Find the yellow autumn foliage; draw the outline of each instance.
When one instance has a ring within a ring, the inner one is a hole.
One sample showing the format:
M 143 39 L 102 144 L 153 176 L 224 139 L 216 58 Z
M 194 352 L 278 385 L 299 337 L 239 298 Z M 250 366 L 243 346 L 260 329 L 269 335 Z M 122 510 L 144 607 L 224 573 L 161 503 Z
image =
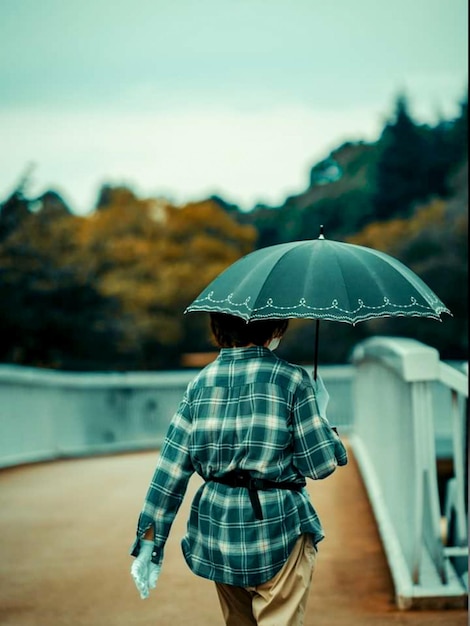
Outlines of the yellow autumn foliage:
M 257 233 L 253 227 L 241 225 L 213 200 L 176 207 L 162 200 L 138 198 L 127 188 L 108 189 L 105 202 L 89 216 L 32 214 L 28 217 L 1 248 L 0 257 L 4 266 L 26 273 L 37 274 L 36 289 L 54 289 L 55 270 L 70 271 L 76 282 L 93 287 L 100 296 L 117 304 L 122 347 L 126 350 L 147 342 L 165 345 L 177 344 L 182 338 L 183 310 L 215 276 L 236 260 L 253 249 Z M 41 271 L 45 265 L 51 269 L 46 272 Z
M 417 208 L 413 216 L 406 219 L 394 219 L 386 221 L 371 223 L 358 233 L 345 239 L 350 243 L 364 246 L 379 250 L 389 254 L 398 256 L 405 245 L 410 241 L 426 231 L 438 229 L 442 227 L 446 218 L 446 202 L 440 199 L 434 199 L 430 203 Z
M 90 216 L 76 221 L 76 260 L 101 294 L 118 300 L 123 314 L 132 320 L 133 329 L 130 335 L 135 341 L 135 334 L 164 343 L 177 342 L 181 335 L 181 318 L 184 309 L 208 282 L 235 260 L 253 249 L 256 233 L 252 226 L 241 226 L 214 202 L 209 200 L 180 207 L 136 197 L 127 190 L 116 190 L 107 205 Z

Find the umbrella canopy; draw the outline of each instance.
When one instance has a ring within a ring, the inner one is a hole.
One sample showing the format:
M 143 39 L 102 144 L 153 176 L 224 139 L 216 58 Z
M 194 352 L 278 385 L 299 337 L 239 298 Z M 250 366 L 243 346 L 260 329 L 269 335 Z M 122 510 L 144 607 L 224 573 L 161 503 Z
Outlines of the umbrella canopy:
M 274 245 L 253 252 L 236 261 L 212 281 L 184 312 L 204 311 L 230 314 L 247 320 L 307 318 L 316 320 L 316 332 L 314 362 L 314 378 L 317 379 L 319 320 L 325 320 L 345 322 L 353 325 L 373 318 L 403 316 L 432 318 L 439 320 L 442 313 L 452 314 L 423 280 L 401 262 L 387 254 L 367 247 L 329 240 L 321 234 L 318 239 Z
M 377 317 L 400 316 L 414 316 L 440 319 L 441 313 L 451 313 L 432 290 L 411 270 L 402 263 L 389 255 L 370 248 L 326 239 L 322 235 L 317 239 L 276 245 L 257 250 L 236 261 L 212 281 L 184 312 L 198 311 L 219 312 L 235 315 L 248 321 L 275 318 L 307 318 L 346 322 L 353 325 Z

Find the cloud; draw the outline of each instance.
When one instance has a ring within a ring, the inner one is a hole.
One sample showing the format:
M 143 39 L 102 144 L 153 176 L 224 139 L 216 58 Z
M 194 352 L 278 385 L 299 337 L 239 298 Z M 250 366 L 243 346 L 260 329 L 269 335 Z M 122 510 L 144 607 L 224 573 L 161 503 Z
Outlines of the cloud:
M 368 109 L 317 111 L 306 106 L 292 105 L 265 110 L 241 111 L 215 107 L 202 109 L 135 113 L 97 112 L 62 112 L 32 111 L 0 112 L 0 132 L 4 149 L 0 157 L 4 183 L 12 186 L 28 161 L 36 162 L 34 191 L 49 187 L 63 190 L 74 208 L 81 213 L 91 209 L 99 185 L 103 182 L 127 182 L 145 195 L 164 194 L 171 195 L 175 202 L 183 202 L 218 193 L 228 200 L 250 209 L 256 202 L 279 203 L 289 194 L 302 191 L 307 184 L 309 168 L 345 140 L 374 140 L 379 132 L 381 122 L 376 112 Z

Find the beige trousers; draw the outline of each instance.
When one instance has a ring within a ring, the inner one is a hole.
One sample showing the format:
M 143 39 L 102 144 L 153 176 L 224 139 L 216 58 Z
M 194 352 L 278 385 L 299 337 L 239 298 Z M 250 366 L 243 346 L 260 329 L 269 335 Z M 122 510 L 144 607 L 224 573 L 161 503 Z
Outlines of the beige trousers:
M 304 615 L 316 559 L 316 550 L 312 543 L 310 535 L 301 535 L 297 541 L 288 559 L 280 571 L 270 580 L 262 584 L 252 587 L 240 587 L 216 583 L 217 592 L 226 626 L 302 626 L 304 622 Z

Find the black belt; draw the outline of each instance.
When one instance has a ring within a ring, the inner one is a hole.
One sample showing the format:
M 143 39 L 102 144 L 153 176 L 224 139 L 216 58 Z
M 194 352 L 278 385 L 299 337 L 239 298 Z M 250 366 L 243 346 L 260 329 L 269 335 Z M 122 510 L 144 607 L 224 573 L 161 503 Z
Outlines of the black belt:
M 205 482 L 214 482 L 233 487 L 242 487 L 248 489 L 250 499 L 256 518 L 262 520 L 263 516 L 258 494 L 259 490 L 279 489 L 290 490 L 299 492 L 306 484 L 305 480 L 301 483 L 288 481 L 280 482 L 273 481 L 261 478 L 255 478 L 245 471 L 240 470 L 227 473 L 221 477 L 208 477 Z

